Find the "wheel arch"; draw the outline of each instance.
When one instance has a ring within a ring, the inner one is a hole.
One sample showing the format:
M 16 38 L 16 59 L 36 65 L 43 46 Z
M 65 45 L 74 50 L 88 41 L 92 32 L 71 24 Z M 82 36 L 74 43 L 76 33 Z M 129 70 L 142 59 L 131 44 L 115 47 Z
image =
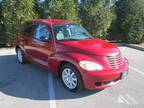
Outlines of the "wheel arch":
M 68 63 L 74 66 L 79 73 L 83 81 L 82 75 L 80 74 L 82 74 L 75 64 L 76 63 L 69 62 L 71 61 L 64 60 L 60 61 L 60 62 L 58 66 L 58 76 L 60 77 L 61 72 L 60 74 L 62 66 Z
M 20 48 L 17 44 L 15 47 L 15 51 L 17 52 L 17 49 Z
M 19 45 L 17 45 L 15 46 L 15 50 L 17 53 L 17 49 L 20 48 L 23 52 L 24 54 L 25 52 L 25 51 L 23 47 Z
M 60 74 L 62 66 L 68 63 L 72 64 L 73 65 L 71 62 L 64 60 L 60 61 L 60 62 L 57 69 L 58 69 L 58 75 L 60 78 Z
M 82 85 L 78 87 L 80 87 L 79 90 L 82 90 L 80 89 L 85 88 L 84 81 L 82 75 L 82 74 L 75 64 L 72 63 L 68 61 L 61 61 L 60 66 L 59 64 L 59 69 L 58 76 L 60 79 L 61 75 L 60 77 L 61 73 L 61 67 L 66 64 L 68 63 L 69 64 L 73 66 L 73 68 L 78 72 L 76 72 L 80 81 L 80 85 Z

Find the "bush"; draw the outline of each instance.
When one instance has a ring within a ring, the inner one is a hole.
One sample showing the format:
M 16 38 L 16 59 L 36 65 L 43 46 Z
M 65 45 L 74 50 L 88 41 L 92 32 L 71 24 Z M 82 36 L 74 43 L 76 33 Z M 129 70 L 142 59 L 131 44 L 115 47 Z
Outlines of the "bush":
M 136 0 L 120 0 L 116 3 L 116 7 L 115 9 L 117 17 L 117 18 L 112 28 L 112 34 L 114 34 L 120 37 L 121 35 L 121 39 L 125 42 L 132 43 L 141 43 L 143 41 L 144 37 L 144 6 L 142 1 Z
M 5 29 L 5 42 L 3 42 L 7 44 L 7 46 L 14 46 L 15 44 L 16 39 L 19 31 L 20 30 L 20 26 L 23 22 L 37 17 L 38 16 L 34 10 L 35 2 L 35 0 L 27 0 L 23 1 L 19 0 L 15 1 L 16 0 L 3 0 L 2 10 L 1 13 L 2 17 L 1 22 L 3 25 Z
M 87 30 L 95 36 L 97 36 L 102 38 L 104 37 L 102 36 L 107 34 L 107 31 L 111 25 L 111 24 L 115 17 L 113 13 L 112 11 L 111 13 L 111 10 L 107 8 L 106 3 L 106 1 L 104 0 L 92 0 L 92 1 L 84 5 L 84 6 L 82 5 L 80 9 L 80 14 L 81 14 L 80 16 L 82 20 L 82 23 L 85 28 L 87 28 Z M 105 35 L 104 38 L 106 38 Z

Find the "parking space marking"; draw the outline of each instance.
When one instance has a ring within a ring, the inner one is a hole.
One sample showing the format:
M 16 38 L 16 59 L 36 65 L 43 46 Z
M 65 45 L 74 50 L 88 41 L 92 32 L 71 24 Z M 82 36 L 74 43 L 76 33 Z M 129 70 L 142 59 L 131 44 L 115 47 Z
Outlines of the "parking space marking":
M 144 75 L 144 73 L 141 71 L 131 66 L 128 67 L 136 72 L 142 74 L 140 75 Z
M 49 87 L 48 85 L 49 90 L 48 88 L 49 92 L 48 90 L 49 96 L 49 100 L 50 108 L 56 108 L 55 95 L 53 83 L 53 79 L 51 73 L 49 71 L 48 76 L 48 83 Z
M 131 96 L 127 94 L 126 96 L 132 103 L 137 104 L 139 103 Z
M 123 103 L 129 105 L 139 104 L 138 103 L 132 96 L 128 95 L 130 94 L 123 95 L 120 94 L 118 97 L 118 103 Z
M 120 94 L 118 97 L 118 103 L 123 103 L 131 105 L 129 104 L 131 104 L 124 96 Z

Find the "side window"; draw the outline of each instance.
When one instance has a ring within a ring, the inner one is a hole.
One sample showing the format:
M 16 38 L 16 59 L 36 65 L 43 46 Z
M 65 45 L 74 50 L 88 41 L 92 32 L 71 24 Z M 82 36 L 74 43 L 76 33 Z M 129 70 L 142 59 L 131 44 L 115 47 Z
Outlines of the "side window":
M 39 40 L 46 41 L 50 40 L 50 33 L 47 26 L 43 24 L 39 24 L 39 25 L 36 29 L 34 35 L 35 38 Z

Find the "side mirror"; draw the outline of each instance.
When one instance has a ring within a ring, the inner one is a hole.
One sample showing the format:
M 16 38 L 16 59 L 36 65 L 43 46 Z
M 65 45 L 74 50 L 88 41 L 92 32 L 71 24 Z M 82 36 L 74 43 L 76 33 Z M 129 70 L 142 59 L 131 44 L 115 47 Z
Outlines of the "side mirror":
M 45 42 L 50 42 L 50 41 L 49 37 L 45 36 L 41 36 L 40 39 Z

